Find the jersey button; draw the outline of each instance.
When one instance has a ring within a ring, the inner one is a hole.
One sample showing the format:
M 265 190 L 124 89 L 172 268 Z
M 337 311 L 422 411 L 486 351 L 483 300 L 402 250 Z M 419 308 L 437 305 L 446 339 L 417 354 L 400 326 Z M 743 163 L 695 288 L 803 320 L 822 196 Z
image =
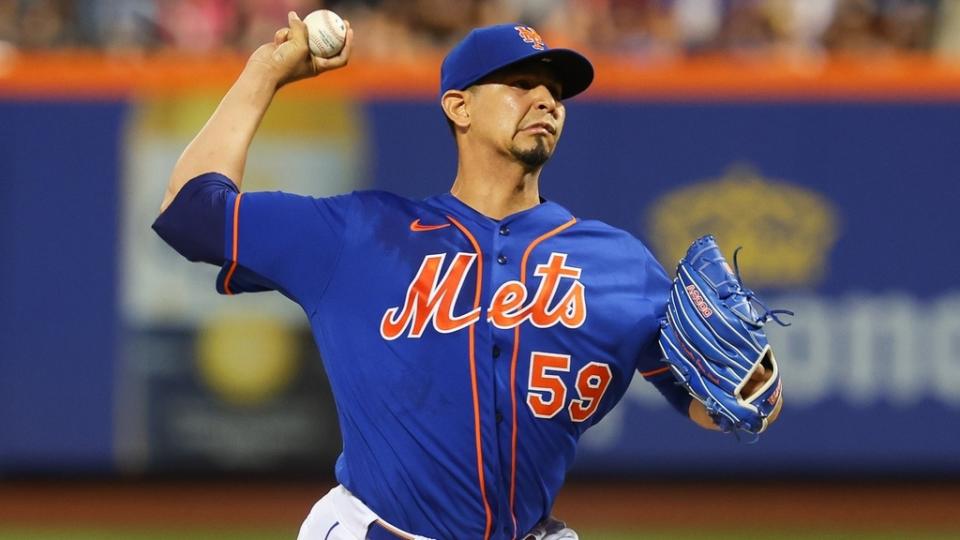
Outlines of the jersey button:
M 502 236 L 507 236 L 510 234 L 510 230 L 508 226 L 504 225 L 499 228 L 499 234 Z
M 505 255 L 501 254 L 500 254 L 497 259 L 497 262 L 502 265 L 503 263 L 504 265 L 507 261 L 507 257 Z
M 501 423 L 503 420 L 503 416 L 501 412 L 497 411 L 495 415 L 496 424 L 497 423 Z
M 499 347 L 495 345 L 492 349 L 492 355 L 495 359 L 499 357 L 501 352 Z

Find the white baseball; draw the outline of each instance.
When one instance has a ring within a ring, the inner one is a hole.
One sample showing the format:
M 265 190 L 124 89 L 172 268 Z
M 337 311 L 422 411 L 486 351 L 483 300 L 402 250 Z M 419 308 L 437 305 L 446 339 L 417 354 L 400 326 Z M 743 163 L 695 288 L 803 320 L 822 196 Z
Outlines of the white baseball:
M 336 56 L 343 48 L 346 37 L 346 27 L 341 17 L 332 11 L 323 9 L 311 12 L 303 20 L 307 28 L 309 47 L 313 55 L 323 58 L 330 58 Z

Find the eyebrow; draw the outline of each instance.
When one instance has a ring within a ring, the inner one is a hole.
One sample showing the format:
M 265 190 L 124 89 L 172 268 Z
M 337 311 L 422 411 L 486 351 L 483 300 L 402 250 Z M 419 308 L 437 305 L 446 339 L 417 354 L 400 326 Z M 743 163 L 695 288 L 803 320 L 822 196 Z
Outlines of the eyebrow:
M 537 83 L 542 84 L 548 88 L 553 93 L 557 95 L 562 95 L 563 87 L 562 83 L 553 76 L 544 74 L 538 74 L 522 71 L 505 74 L 504 79 L 508 81 L 520 80 L 528 78 L 532 79 Z

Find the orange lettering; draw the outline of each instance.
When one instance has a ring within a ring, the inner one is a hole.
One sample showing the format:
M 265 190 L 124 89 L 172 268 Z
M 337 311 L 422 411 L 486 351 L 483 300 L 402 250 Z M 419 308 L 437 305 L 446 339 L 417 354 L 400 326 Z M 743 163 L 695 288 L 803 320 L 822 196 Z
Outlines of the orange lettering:
M 525 308 L 521 308 L 527 297 L 527 291 L 523 284 L 518 281 L 508 281 L 503 284 L 493 296 L 487 318 L 496 326 L 500 328 L 510 328 L 520 325 L 530 311 Z
M 550 303 L 554 298 L 561 279 L 565 277 L 579 280 L 582 271 L 578 268 L 565 266 L 567 255 L 562 253 L 552 253 L 547 263 L 536 267 L 534 275 L 542 277 L 541 281 L 530 307 L 530 320 L 535 326 L 543 328 L 549 327 L 560 322 L 571 328 L 579 326 L 585 320 L 586 308 L 582 284 L 577 282 L 558 305 L 550 310 Z M 567 321 L 580 321 L 573 325 L 567 324 Z
M 438 279 L 446 254 L 439 254 L 426 256 L 417 274 L 409 286 L 402 312 L 397 306 L 387 309 L 381 321 L 380 329 L 382 337 L 388 340 L 398 339 L 409 327 L 408 337 L 417 338 L 421 337 L 428 323 L 432 322 L 434 327 L 438 332 L 447 333 L 462 329 L 479 320 L 480 308 L 456 317 L 453 312 L 460 291 L 467 274 L 476 258 L 476 254 L 458 253 L 442 278 Z
M 557 312 L 561 323 L 569 328 L 577 328 L 585 322 L 586 318 L 586 307 L 584 287 L 578 280 L 571 287 L 567 293 L 559 303 L 555 311 Z
M 465 279 L 476 258 L 476 254 L 458 253 L 442 277 L 440 276 L 446 254 L 427 255 L 409 287 L 402 307 L 391 307 L 384 312 L 380 327 L 381 335 L 388 340 L 393 340 L 408 332 L 408 337 L 420 338 L 430 323 L 440 333 L 447 333 L 465 328 L 479 320 L 480 307 L 457 317 L 453 312 Z M 537 266 L 533 274 L 542 279 L 533 298 L 527 303 L 529 294 L 523 282 L 514 280 L 503 283 L 493 295 L 487 311 L 487 320 L 497 327 L 504 329 L 513 328 L 529 320 L 536 326 L 543 328 L 559 324 L 572 328 L 580 327 L 586 320 L 585 286 L 579 281 L 582 269 L 566 266 L 567 254 L 552 253 L 547 263 Z M 575 280 L 554 306 L 553 302 L 563 277 Z

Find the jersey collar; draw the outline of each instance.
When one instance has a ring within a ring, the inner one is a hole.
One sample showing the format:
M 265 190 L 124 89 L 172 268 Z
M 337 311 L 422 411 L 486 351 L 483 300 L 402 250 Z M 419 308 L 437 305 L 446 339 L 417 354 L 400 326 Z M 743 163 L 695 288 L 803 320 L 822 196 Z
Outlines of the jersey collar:
M 534 228 L 557 226 L 570 220 L 573 216 L 565 207 L 541 197 L 541 203 L 528 209 L 507 216 L 500 220 L 493 219 L 481 213 L 448 192 L 428 198 L 424 201 L 429 205 L 451 214 L 456 218 L 466 221 L 479 226 L 484 229 L 493 229 L 517 223 Z

